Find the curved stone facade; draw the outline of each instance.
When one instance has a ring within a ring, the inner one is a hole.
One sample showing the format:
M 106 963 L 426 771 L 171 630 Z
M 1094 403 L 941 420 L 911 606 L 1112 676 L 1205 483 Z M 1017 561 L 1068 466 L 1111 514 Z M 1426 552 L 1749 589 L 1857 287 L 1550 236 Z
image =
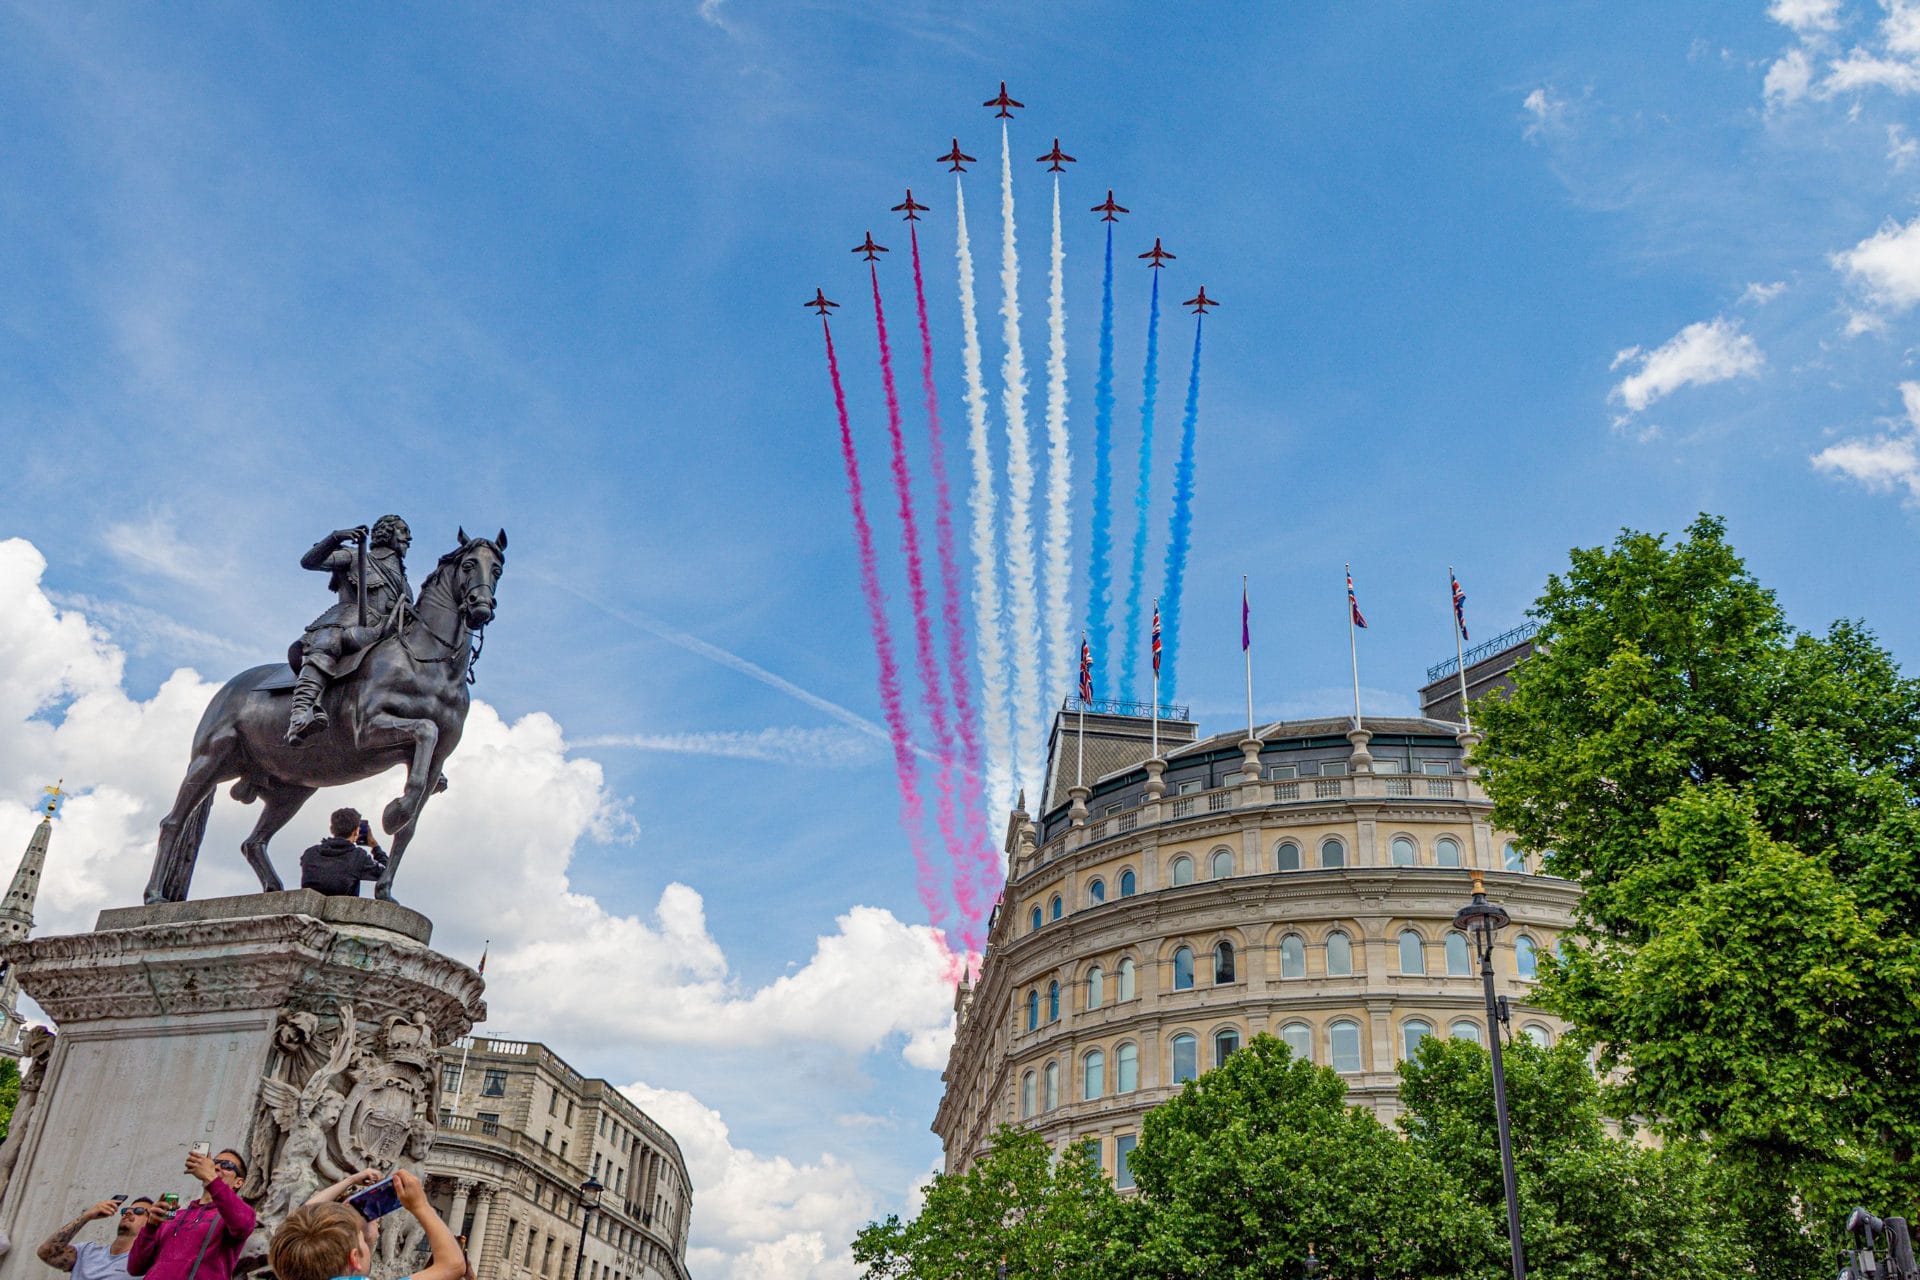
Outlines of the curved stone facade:
M 1397 1065 L 1421 1033 L 1485 1036 L 1479 963 L 1450 925 L 1469 894 L 1469 869 L 1484 869 L 1489 892 L 1514 918 L 1495 948 L 1496 990 L 1512 1000 L 1511 1033 L 1554 1038 L 1560 1024 L 1527 1004 L 1526 950 L 1547 951 L 1570 921 L 1578 890 L 1570 883 L 1533 873 L 1539 862 L 1489 825 L 1490 800 L 1466 767 L 1458 726 L 1433 720 L 1370 720 L 1367 733 L 1351 734 L 1344 719 L 1270 724 L 1253 741 L 1234 735 L 1185 744 L 1093 782 L 1035 823 L 1016 813 L 1009 848 L 1011 872 L 977 986 L 959 991 L 960 1023 L 935 1124 L 951 1171 L 964 1168 L 1002 1123 L 1027 1124 L 1055 1144 L 1094 1143 L 1103 1168 L 1116 1169 L 1145 1112 L 1253 1035 L 1272 1032 L 1347 1076 L 1352 1097 L 1390 1119 L 1397 1113 Z M 1056 754 L 1075 749 L 1070 732 L 1055 732 Z

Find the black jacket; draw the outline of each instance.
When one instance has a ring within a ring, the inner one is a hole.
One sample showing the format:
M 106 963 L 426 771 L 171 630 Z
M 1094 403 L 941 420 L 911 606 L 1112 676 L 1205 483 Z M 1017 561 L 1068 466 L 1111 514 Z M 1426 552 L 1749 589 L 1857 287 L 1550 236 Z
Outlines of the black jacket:
M 301 857 L 301 887 L 336 896 L 359 896 L 359 880 L 375 880 L 384 872 L 385 852 L 372 852 L 345 837 L 329 836 L 320 843 L 307 849 Z

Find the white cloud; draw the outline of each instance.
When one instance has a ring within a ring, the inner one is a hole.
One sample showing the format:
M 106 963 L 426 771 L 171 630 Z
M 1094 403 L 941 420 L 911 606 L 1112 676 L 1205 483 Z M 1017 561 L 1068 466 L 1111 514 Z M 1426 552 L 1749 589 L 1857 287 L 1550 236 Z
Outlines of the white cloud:
M 1787 289 L 1786 281 L 1776 281 L 1771 283 L 1753 282 L 1748 285 L 1741 297 L 1741 303 L 1763 306 L 1775 299 Z M 1618 367 L 1619 360 L 1617 358 L 1613 367 Z
M 1820 87 L 1822 96 L 1830 96 L 1872 88 L 1885 88 L 1901 94 L 1920 92 L 1920 65 L 1905 58 L 1871 53 L 1861 48 L 1856 48 L 1831 63 Z
M 1609 397 L 1624 404 L 1629 414 L 1636 413 L 1687 385 L 1702 386 L 1743 376 L 1754 376 L 1764 363 L 1764 356 L 1751 337 L 1741 331 L 1739 322 L 1720 317 L 1690 324 L 1661 346 L 1647 353 L 1632 347 L 1616 355 L 1612 369 L 1638 359 L 1640 365 L 1612 389 Z
M 1920 155 L 1920 143 L 1908 135 L 1901 124 L 1891 123 L 1886 126 L 1887 146 L 1887 159 L 1896 172 L 1905 171 Z
M 679 1142 L 695 1189 L 688 1268 L 705 1280 L 848 1280 L 859 1273 L 848 1248 L 856 1232 L 875 1215 L 875 1201 L 848 1165 L 823 1152 L 817 1161 L 801 1164 L 735 1146 L 723 1117 L 690 1094 L 636 1083 L 622 1090 L 640 1107 L 668 1128 Z
M 1863 297 L 1867 307 L 1854 313 L 1847 330 L 1856 333 L 1878 328 L 1888 316 L 1902 314 L 1920 301 L 1920 216 L 1903 225 L 1889 221 L 1880 230 L 1851 249 L 1834 255 L 1831 260 Z
M 1813 71 L 1806 50 L 1797 48 L 1789 51 L 1769 66 L 1763 85 L 1763 97 L 1770 106 L 1790 104 L 1804 98 L 1810 91 Z
M 1767 11 L 1769 18 L 1798 32 L 1831 31 L 1837 27 L 1843 0 L 1773 0 Z
M 152 509 L 141 518 L 111 523 L 103 530 L 102 541 L 107 550 L 126 567 L 140 574 L 155 574 L 180 582 L 203 586 L 210 569 L 226 572 L 227 560 L 194 546 L 179 532 L 171 512 Z
M 1528 141 L 1538 141 L 1565 131 L 1568 102 L 1545 85 L 1531 91 L 1523 101 L 1522 106 L 1530 118 L 1522 134 Z
M 850 768 L 879 758 L 878 744 L 861 732 L 842 728 L 775 727 L 746 731 L 715 731 L 649 734 L 612 734 L 579 739 L 572 744 L 577 749 L 622 748 L 676 755 L 709 756 L 798 765 Z
M 1904 490 L 1907 503 L 1920 503 L 1920 382 L 1905 382 L 1900 386 L 1906 420 L 1881 434 L 1844 441 L 1813 454 L 1810 460 L 1815 469 L 1853 480 L 1872 492 Z

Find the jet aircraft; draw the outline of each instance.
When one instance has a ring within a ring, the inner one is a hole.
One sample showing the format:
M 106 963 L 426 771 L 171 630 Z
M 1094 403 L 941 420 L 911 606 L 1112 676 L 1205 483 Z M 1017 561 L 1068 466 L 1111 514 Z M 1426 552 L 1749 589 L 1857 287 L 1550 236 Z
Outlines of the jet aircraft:
M 1011 99 L 1007 92 L 1004 79 L 1000 84 L 999 94 L 995 98 L 986 101 L 982 106 L 997 107 L 996 118 L 1012 118 L 1012 112 L 1009 108 L 1024 108 L 1024 104 L 1016 100 Z
M 1109 188 L 1105 202 L 1092 207 L 1091 211 L 1103 213 L 1102 221 L 1111 222 L 1117 222 L 1116 214 L 1130 212 L 1127 208 L 1116 203 L 1113 197 L 1113 191 Z
M 915 201 L 912 196 L 910 188 L 907 188 L 905 202 L 891 207 L 896 212 L 904 211 L 904 220 L 911 221 L 918 221 L 918 212 L 927 211 L 929 207 Z
M 1049 171 L 1058 172 L 1064 172 L 1064 164 L 1076 162 L 1074 157 L 1062 152 L 1057 136 L 1053 141 L 1053 146 L 1050 152 L 1037 158 L 1037 162 L 1048 163 Z
M 1173 260 L 1176 256 L 1162 249 L 1160 238 L 1156 237 L 1155 244 L 1150 251 L 1137 255 L 1141 258 L 1149 260 L 1149 264 L 1152 269 L 1162 269 L 1166 261 Z
M 822 290 L 817 288 L 815 298 L 804 303 L 805 307 L 816 309 L 819 315 L 824 318 L 828 317 L 830 308 L 837 308 L 840 304 L 831 300 L 826 299 Z
M 1220 301 L 1207 297 L 1203 284 L 1199 289 L 1195 298 L 1187 300 L 1180 305 L 1191 307 L 1196 315 L 1205 315 L 1207 307 L 1218 307 Z
M 857 254 L 863 254 L 869 262 L 877 261 L 878 255 L 889 251 L 885 246 L 879 245 L 874 242 L 869 231 L 866 235 L 862 245 L 855 246 L 852 251 Z
M 965 154 L 961 151 L 956 136 L 953 140 L 952 150 L 947 154 L 936 158 L 937 162 L 949 164 L 951 172 L 965 173 L 965 164 L 976 162 L 976 158 Z

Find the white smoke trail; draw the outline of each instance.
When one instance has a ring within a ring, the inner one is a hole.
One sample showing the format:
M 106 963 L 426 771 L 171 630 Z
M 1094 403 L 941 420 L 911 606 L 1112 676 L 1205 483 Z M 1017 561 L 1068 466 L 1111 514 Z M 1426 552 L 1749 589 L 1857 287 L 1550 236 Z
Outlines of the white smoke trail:
M 1004 122 L 1001 204 L 1003 227 L 1001 266 L 1003 337 L 1002 400 L 1007 432 L 1007 466 L 1009 489 L 1007 533 L 1008 579 L 1011 608 L 1009 635 L 1014 667 L 1014 772 L 1035 810 L 1044 803 L 1038 771 L 1044 738 L 1041 726 L 1038 588 L 1031 505 L 1035 479 L 1025 407 L 1027 384 L 1020 330 L 1019 277 L 1008 131 Z
M 1006 811 L 1012 804 L 1012 757 L 1005 644 L 998 572 L 997 493 L 987 425 L 987 403 L 977 319 L 974 269 L 961 180 L 956 177 L 957 256 L 963 326 L 963 360 L 972 482 L 969 496 L 970 544 L 974 560 L 973 602 L 981 677 L 981 703 L 986 744 L 986 804 L 990 813 Z
M 1049 444 L 1048 475 L 1048 507 L 1045 543 L 1046 680 L 1042 730 L 1047 709 L 1057 704 L 1069 685 L 1075 654 L 1069 649 L 1071 621 L 1069 609 L 1071 462 L 1067 420 L 1067 386 L 1064 295 L 1064 250 L 1061 227 L 1059 178 L 1055 176 L 1053 196 L 1049 314 L 1049 342 L 1047 428 Z

